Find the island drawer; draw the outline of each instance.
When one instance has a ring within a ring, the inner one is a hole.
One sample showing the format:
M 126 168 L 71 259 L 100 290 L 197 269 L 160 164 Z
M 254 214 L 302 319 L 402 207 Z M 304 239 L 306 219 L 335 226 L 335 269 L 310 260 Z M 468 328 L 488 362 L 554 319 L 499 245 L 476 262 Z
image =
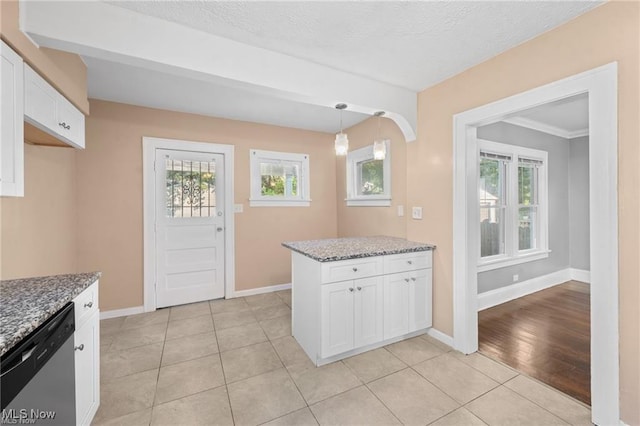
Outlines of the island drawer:
M 352 259 L 341 261 L 329 262 L 322 264 L 322 283 L 329 283 L 369 277 L 383 274 L 383 261 L 381 256 L 373 257 Z
M 432 251 L 427 251 L 415 252 L 384 256 L 384 268 L 385 274 L 389 274 L 423 269 L 432 267 Z
M 93 313 L 98 311 L 98 281 L 97 281 L 88 287 L 74 299 L 75 311 L 75 326 L 77 330 L 91 317 Z

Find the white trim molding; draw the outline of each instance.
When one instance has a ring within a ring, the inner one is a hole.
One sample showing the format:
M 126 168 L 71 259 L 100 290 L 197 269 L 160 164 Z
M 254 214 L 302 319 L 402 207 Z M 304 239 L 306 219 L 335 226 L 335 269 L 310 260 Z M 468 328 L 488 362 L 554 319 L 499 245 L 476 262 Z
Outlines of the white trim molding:
M 546 124 L 538 121 L 523 117 L 512 117 L 501 120 L 501 121 L 518 126 L 545 133 L 567 139 L 571 139 L 590 135 L 588 128 L 571 131 L 558 127 Z
M 453 348 L 454 346 L 454 338 L 432 327 L 427 330 L 426 334 L 447 345 Z
M 346 165 L 346 180 L 347 186 L 346 190 L 347 196 L 345 200 L 347 206 L 374 207 L 387 206 L 391 206 L 391 151 L 390 140 L 385 140 L 386 154 L 383 160 L 383 194 L 363 195 L 358 194 L 359 181 L 358 164 L 360 163 L 374 160 L 373 144 L 352 151 L 347 154 Z
M 153 137 L 143 137 L 142 143 L 143 153 L 143 222 L 144 242 L 143 246 L 144 256 L 144 312 L 155 311 L 157 307 L 155 285 L 156 281 L 155 254 L 156 239 L 155 228 L 155 175 L 154 166 L 156 150 L 163 149 L 222 154 L 224 158 L 225 177 L 224 182 L 224 207 L 225 227 L 224 260 L 225 298 L 233 295 L 235 288 L 235 236 L 234 193 L 234 145 L 157 138 Z
M 120 309 L 105 311 L 100 311 L 100 318 L 101 320 L 120 317 L 138 314 L 145 313 L 144 306 L 138 306 L 134 307 Z
M 590 283 L 591 281 L 591 274 L 589 270 L 584 270 L 572 268 L 570 268 L 570 276 L 571 280 L 574 280 L 579 281 L 585 283 Z
M 503 287 L 482 293 L 478 293 L 478 311 L 484 310 L 521 297 L 564 283 L 571 279 L 571 269 L 564 269 L 559 271 Z
M 619 315 L 618 238 L 618 98 L 617 62 L 612 63 L 454 115 L 453 120 L 453 213 L 453 263 L 454 347 L 465 354 L 474 353 L 478 348 L 477 248 L 479 243 L 479 211 L 477 207 L 477 127 L 497 122 L 532 107 L 587 93 L 589 105 L 589 184 L 591 314 L 591 371 L 592 423 L 597 424 L 618 424 L 620 419 L 619 356 Z
M 282 284 L 262 287 L 250 289 L 245 290 L 235 291 L 232 297 L 243 297 L 273 292 L 285 290 L 293 288 L 291 283 L 285 283 L 287 284 Z

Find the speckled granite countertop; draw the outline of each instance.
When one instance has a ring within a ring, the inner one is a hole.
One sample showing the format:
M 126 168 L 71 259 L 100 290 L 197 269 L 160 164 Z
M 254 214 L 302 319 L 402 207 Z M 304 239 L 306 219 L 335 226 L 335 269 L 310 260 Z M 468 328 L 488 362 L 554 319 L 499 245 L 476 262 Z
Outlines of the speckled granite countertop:
M 86 273 L 51 276 L 0 281 L 0 356 L 5 354 L 25 337 L 69 302 L 100 277 L 101 272 Z
M 419 243 L 396 237 L 382 236 L 374 236 L 370 237 L 343 238 L 287 242 L 282 243 L 283 246 L 320 262 L 326 262 L 385 255 L 424 251 L 436 249 L 434 245 Z

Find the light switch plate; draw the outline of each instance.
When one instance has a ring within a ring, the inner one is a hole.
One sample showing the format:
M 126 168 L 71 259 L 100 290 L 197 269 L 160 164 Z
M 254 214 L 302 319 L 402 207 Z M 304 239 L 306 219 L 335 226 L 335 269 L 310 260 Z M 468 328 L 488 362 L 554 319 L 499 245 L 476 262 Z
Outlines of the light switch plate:
M 243 204 L 234 204 L 234 212 L 237 213 L 242 213 L 243 211 Z
M 412 218 L 414 219 L 421 220 L 423 216 L 422 215 L 422 207 L 412 207 Z
M 404 215 L 404 206 L 402 205 L 398 205 L 397 208 L 397 216 L 399 217 L 403 217 Z

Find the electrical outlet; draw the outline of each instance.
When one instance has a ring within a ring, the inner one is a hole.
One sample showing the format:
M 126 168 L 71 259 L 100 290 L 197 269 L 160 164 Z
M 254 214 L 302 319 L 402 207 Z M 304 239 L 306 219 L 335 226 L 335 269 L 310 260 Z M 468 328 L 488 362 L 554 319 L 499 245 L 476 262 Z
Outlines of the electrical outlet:
M 422 207 L 412 207 L 412 218 L 414 219 L 421 220 L 422 218 Z
M 517 282 L 519 280 L 519 276 L 518 274 L 514 274 L 513 277 L 513 282 Z
M 404 206 L 402 205 L 398 205 L 397 208 L 397 213 L 398 217 L 403 217 L 404 215 Z
M 243 211 L 243 204 L 234 204 L 234 212 L 237 213 L 242 213 Z

